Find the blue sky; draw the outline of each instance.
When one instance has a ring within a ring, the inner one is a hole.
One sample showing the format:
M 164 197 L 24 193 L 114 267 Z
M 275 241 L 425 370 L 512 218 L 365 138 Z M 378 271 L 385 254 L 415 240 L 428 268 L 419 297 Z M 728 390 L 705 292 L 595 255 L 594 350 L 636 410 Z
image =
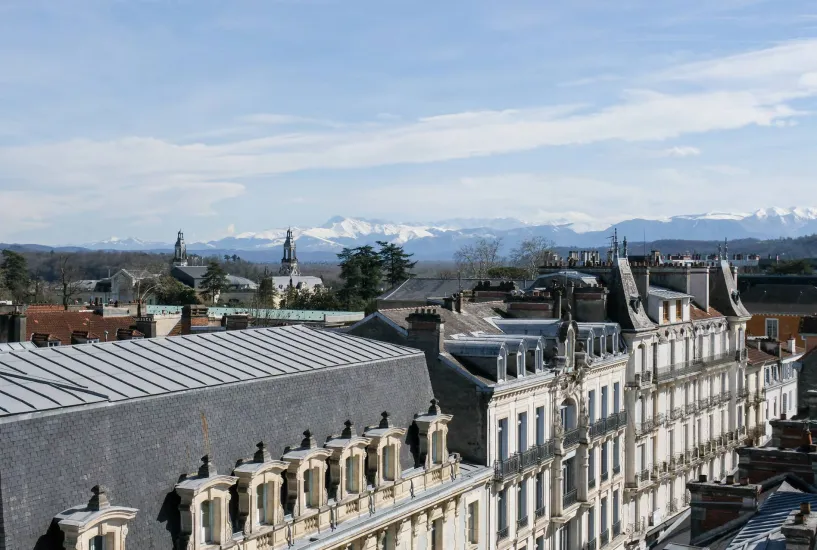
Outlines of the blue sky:
M 427 221 L 458 217 L 514 217 L 534 221 L 569 220 L 581 228 L 598 228 L 621 219 L 716 211 L 749 211 L 766 206 L 817 206 L 814 191 L 817 172 L 817 5 L 806 1 L 717 0 L 574 0 L 570 2 L 453 0 L 0 0 L 0 241 L 78 244 L 115 235 L 167 241 L 180 226 L 195 241 L 284 226 L 320 224 L 334 214 L 404 221 Z

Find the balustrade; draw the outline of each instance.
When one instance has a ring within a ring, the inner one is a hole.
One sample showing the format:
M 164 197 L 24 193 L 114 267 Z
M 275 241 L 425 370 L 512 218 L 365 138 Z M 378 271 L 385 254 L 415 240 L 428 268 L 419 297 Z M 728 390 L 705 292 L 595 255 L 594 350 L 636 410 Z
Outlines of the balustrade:
M 563 508 L 567 508 L 577 502 L 577 490 L 574 488 L 564 493 L 563 498 Z

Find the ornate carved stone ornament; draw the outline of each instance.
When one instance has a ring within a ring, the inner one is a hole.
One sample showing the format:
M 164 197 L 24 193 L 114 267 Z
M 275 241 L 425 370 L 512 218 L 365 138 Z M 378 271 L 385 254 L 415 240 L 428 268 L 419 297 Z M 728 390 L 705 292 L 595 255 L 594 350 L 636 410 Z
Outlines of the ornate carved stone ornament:
M 741 298 L 740 297 L 740 291 L 734 288 L 731 292 L 731 297 L 732 299 L 736 304 L 740 302 Z
M 642 299 L 640 295 L 636 295 L 638 296 L 631 296 L 630 299 L 629 303 L 631 308 L 632 308 L 635 313 L 638 313 L 640 308 L 641 308 L 642 303 Z

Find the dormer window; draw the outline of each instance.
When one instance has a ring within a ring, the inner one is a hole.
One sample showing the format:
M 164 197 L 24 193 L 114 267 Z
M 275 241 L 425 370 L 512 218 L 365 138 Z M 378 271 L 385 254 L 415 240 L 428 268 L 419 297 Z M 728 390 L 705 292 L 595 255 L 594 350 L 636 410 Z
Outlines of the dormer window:
M 284 514 L 280 496 L 283 480 L 281 473 L 287 469 L 287 463 L 273 459 L 261 441 L 257 446 L 257 450 L 251 461 L 244 462 L 235 469 L 234 474 L 239 478 L 237 487 L 239 508 L 238 513 L 238 524 L 243 526 L 244 533 L 252 533 L 265 526 L 274 525 L 283 521 Z
M 407 430 L 394 427 L 391 422 L 389 412 L 382 412 L 379 425 L 367 428 L 364 434 L 369 441 L 366 467 L 368 477 L 376 487 L 395 481 L 399 478 L 400 470 L 400 446 Z
M 448 458 L 447 443 L 447 425 L 453 416 L 443 414 L 436 399 L 432 399 L 431 405 L 426 413 L 415 418 L 415 423 L 419 430 L 420 447 L 418 461 L 423 467 L 428 468 L 446 462 Z
M 324 447 L 332 453 L 329 459 L 328 493 L 331 498 L 341 501 L 351 495 L 357 495 L 363 492 L 366 486 L 363 466 L 366 454 L 366 449 L 370 442 L 368 438 L 358 436 L 352 422 L 348 419 L 344 424 L 344 429 L 341 434 L 330 437 Z
M 310 431 L 306 430 L 300 447 L 287 451 L 282 458 L 287 465 L 287 506 L 295 518 L 325 504 L 324 484 L 326 469 L 326 461 L 332 454 L 331 450 L 318 447 L 316 442 Z
M 232 533 L 229 516 L 230 489 L 239 478 L 230 476 L 218 475 L 215 466 L 207 455 L 202 458 L 202 464 L 197 472 L 176 485 L 175 489 L 180 498 L 179 510 L 181 518 L 180 546 L 198 549 L 208 546 L 227 543 L 231 539 Z
M 107 496 L 107 490 L 101 486 L 96 486 L 92 489 L 93 495 L 87 505 L 78 506 L 65 511 L 54 518 L 63 534 L 63 547 L 67 549 L 112 550 L 126 550 L 125 542 L 128 530 L 126 524 L 136 516 L 137 509 L 112 506 Z

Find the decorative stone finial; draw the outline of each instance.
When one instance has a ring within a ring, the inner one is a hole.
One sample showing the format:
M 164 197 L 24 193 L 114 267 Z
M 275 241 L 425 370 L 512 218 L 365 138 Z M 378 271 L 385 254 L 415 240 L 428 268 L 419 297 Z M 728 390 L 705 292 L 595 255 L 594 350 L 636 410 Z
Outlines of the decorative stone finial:
M 308 428 L 304 433 L 303 431 L 304 438 L 301 443 L 301 447 L 307 449 L 313 449 L 317 447 L 317 443 L 310 430 Z
M 382 429 L 387 428 L 391 428 L 392 426 L 390 419 L 390 414 L 386 411 L 385 411 L 381 413 L 381 419 L 378 427 Z
M 258 450 L 255 453 L 253 458 L 255 463 L 263 463 L 272 460 L 271 454 L 269 452 L 264 442 L 262 441 L 257 444 L 256 446 Z
M 97 485 L 92 488 L 93 495 L 89 501 L 87 508 L 93 511 L 98 511 L 110 507 L 110 502 L 107 496 L 108 489 L 101 485 Z
M 217 475 L 217 472 L 215 464 L 211 463 L 209 455 L 204 455 L 201 459 L 202 463 L 198 470 L 198 477 L 211 477 Z
M 431 404 L 428 410 L 428 414 L 431 415 L 437 415 L 441 414 L 441 410 L 439 406 L 439 401 L 435 398 L 430 401 Z
M 343 438 L 347 439 L 351 439 L 357 435 L 354 426 L 353 422 L 351 420 L 347 420 L 343 423 L 345 427 L 341 434 Z

